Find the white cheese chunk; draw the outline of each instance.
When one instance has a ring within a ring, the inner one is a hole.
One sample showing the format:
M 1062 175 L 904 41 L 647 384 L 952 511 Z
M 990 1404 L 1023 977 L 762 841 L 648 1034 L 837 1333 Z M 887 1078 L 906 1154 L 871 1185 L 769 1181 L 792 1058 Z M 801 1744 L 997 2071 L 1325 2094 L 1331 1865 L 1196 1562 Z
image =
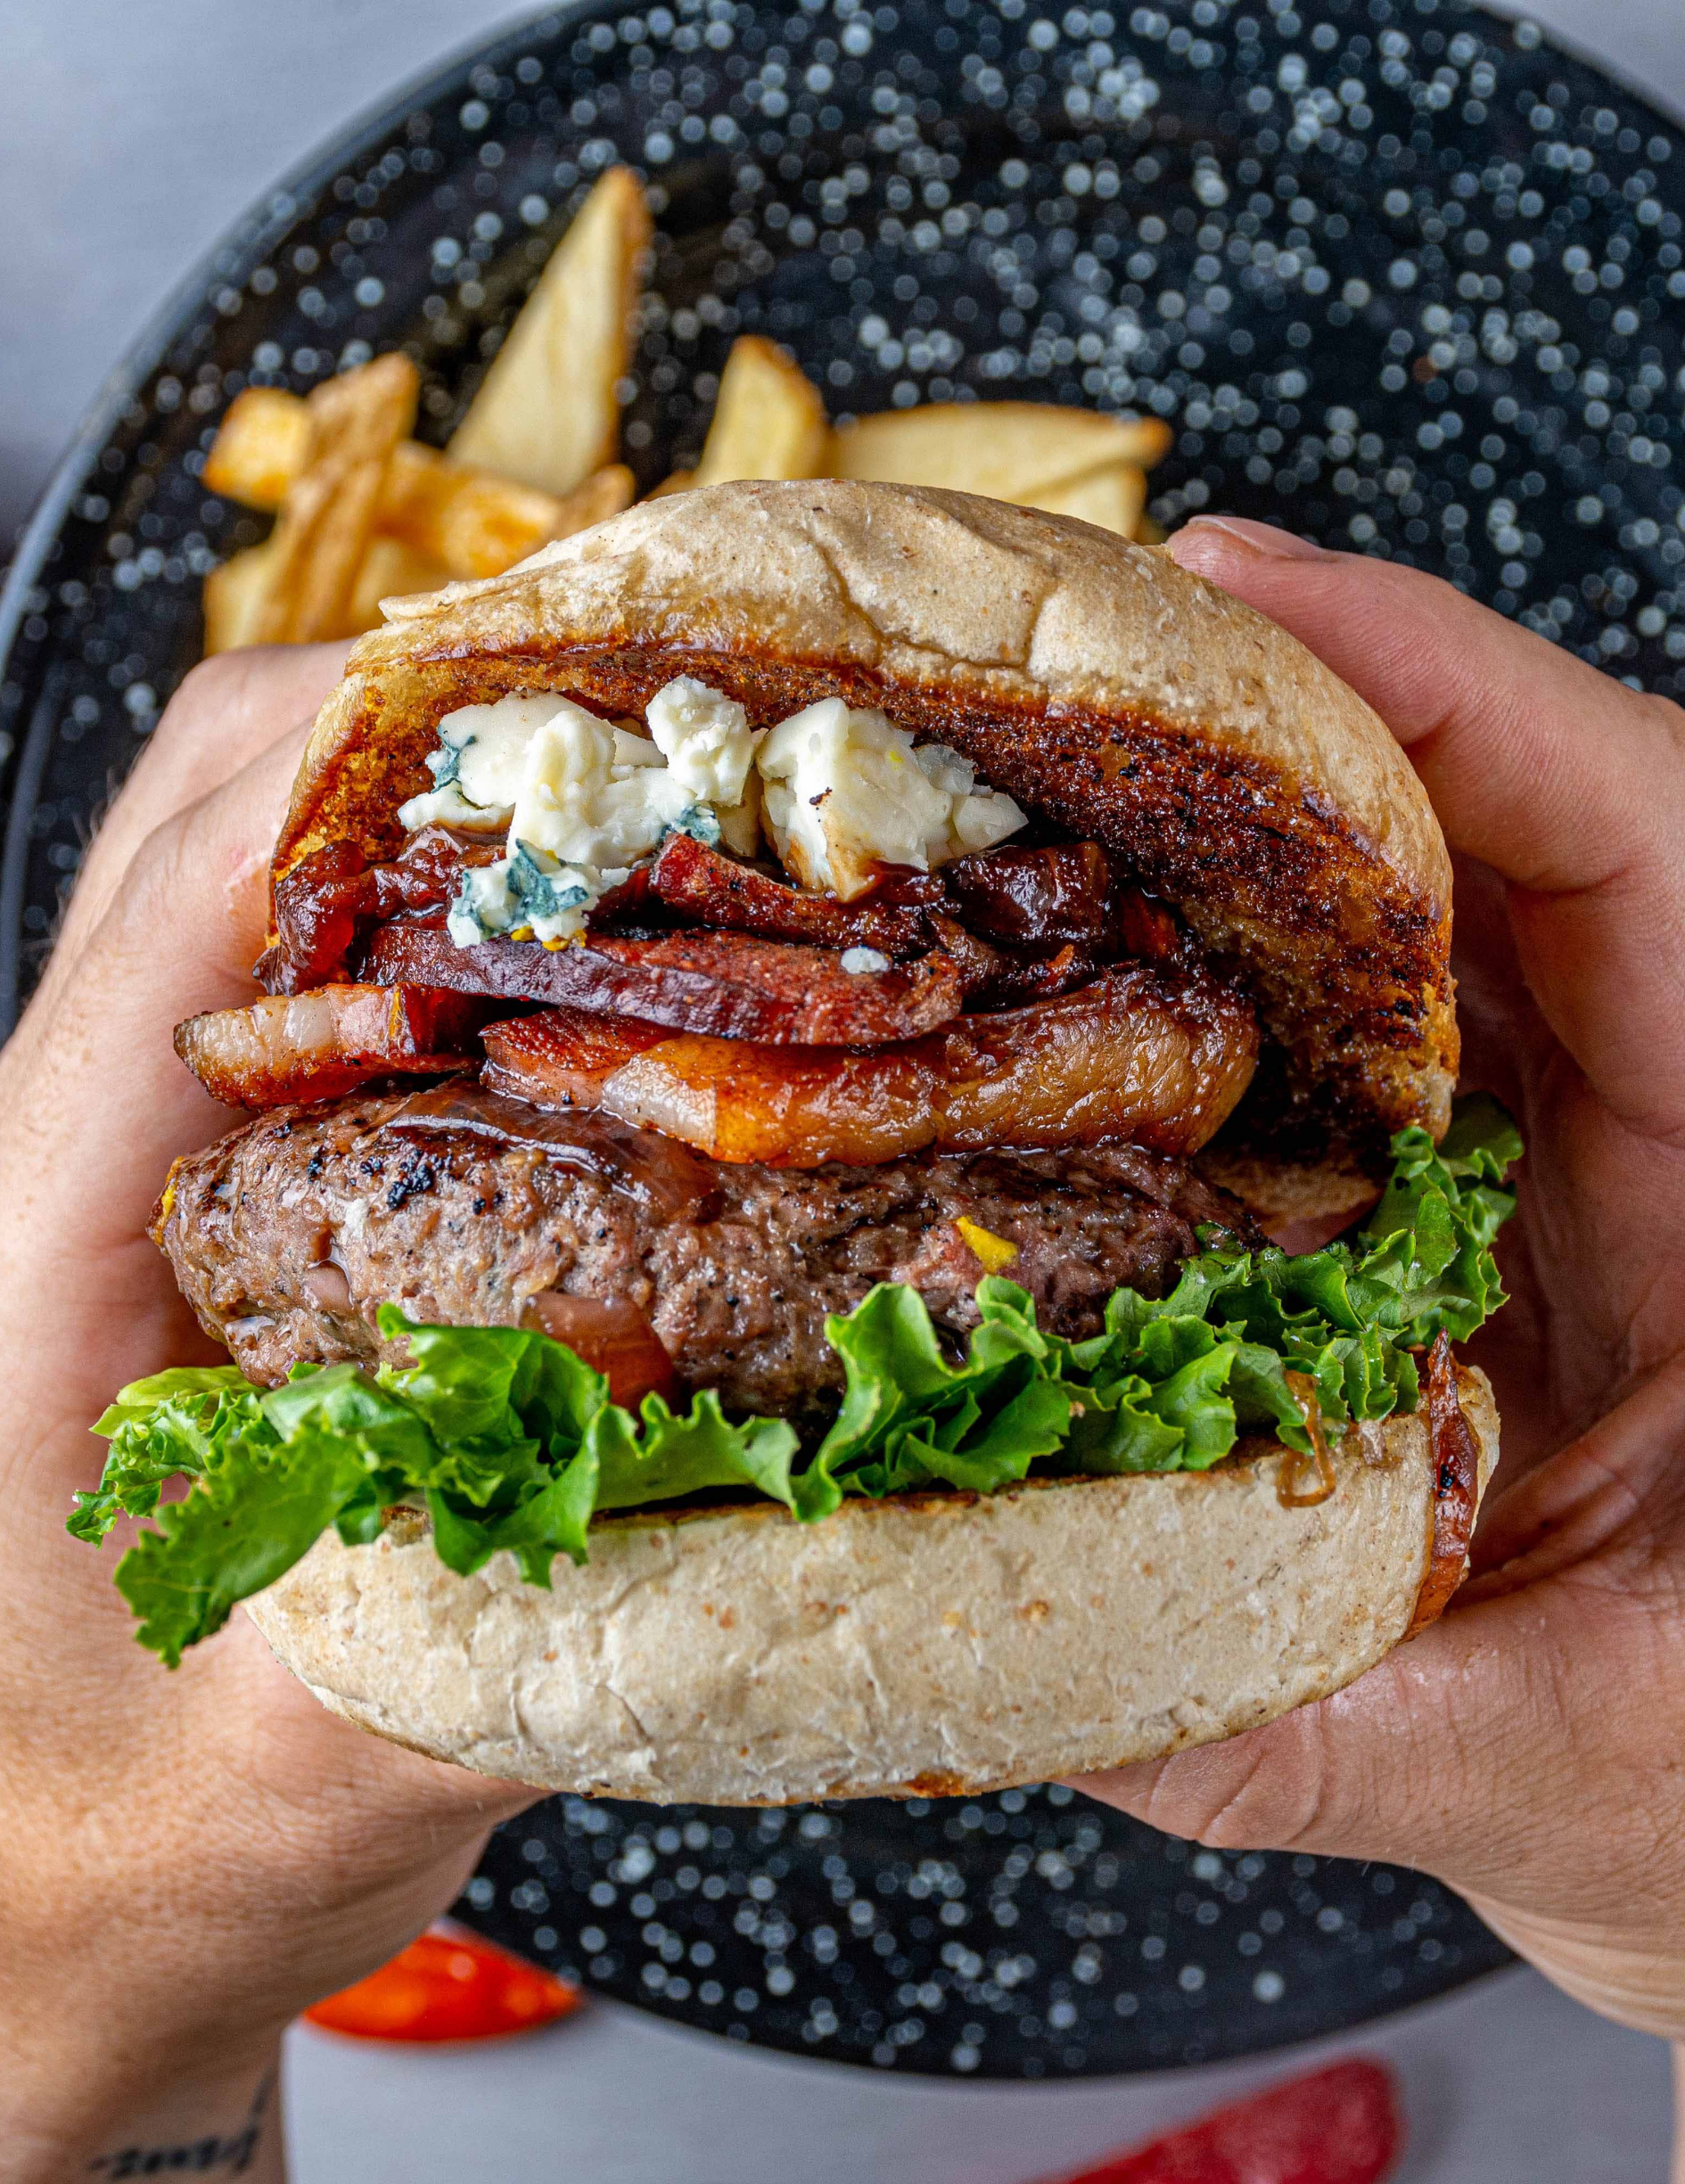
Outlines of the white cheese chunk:
M 410 800 L 399 810 L 399 822 L 411 830 L 436 823 L 497 831 L 509 825 L 520 787 L 527 749 L 536 728 L 565 714 L 600 726 L 566 698 L 554 694 L 512 694 L 490 704 L 464 708 L 444 717 L 439 724 L 439 747 L 426 759 L 436 784 L 434 790 Z
M 507 935 L 555 943 L 577 936 L 591 907 L 672 831 L 689 832 L 711 843 L 720 838 L 719 818 L 673 770 L 655 742 L 632 729 L 606 723 L 562 696 L 508 697 L 490 706 L 465 709 L 440 723 L 440 746 L 429 760 L 439 785 L 431 794 L 411 800 L 400 815 L 411 827 L 434 821 L 507 828 L 506 855 L 494 864 L 465 869 L 446 923 L 459 947 Z
M 958 753 L 939 743 L 915 749 L 912 737 L 879 711 L 851 709 L 838 698 L 818 702 L 776 727 L 760 745 L 755 764 L 764 781 L 767 823 L 782 861 L 802 885 L 851 900 L 871 886 L 878 865 L 898 865 L 926 871 L 969 850 L 991 846 L 1026 823 L 1024 815 L 1008 796 L 974 790 L 974 769 Z
M 839 698 L 819 702 L 767 734 L 752 730 L 740 703 L 690 677 L 678 677 L 657 692 L 646 709 L 651 734 L 604 721 L 557 693 L 518 694 L 445 716 L 428 764 L 436 786 L 402 806 L 399 817 L 411 831 L 432 823 L 506 833 L 506 854 L 494 864 L 465 869 L 447 923 L 453 940 L 464 947 L 503 935 L 558 942 L 578 935 L 592 906 L 674 831 L 752 857 L 764 823 L 787 867 L 803 885 L 848 899 L 867 890 L 883 864 L 927 870 L 965 851 L 992 846 L 1025 823 L 1010 797 L 977 790 L 971 764 L 942 744 L 918 747 L 880 712 L 851 709 Z M 851 968 L 877 970 L 876 951 L 854 950 Z
M 567 866 L 523 842 L 517 842 L 509 855 L 489 866 L 464 868 L 446 927 L 456 946 L 467 948 L 491 938 L 515 936 L 555 943 L 574 938 L 583 928 L 586 913 L 604 883 L 618 883 L 626 874 L 592 874 Z
M 697 798 L 725 809 L 742 801 L 757 739 L 742 704 L 688 677 L 678 677 L 663 686 L 647 703 L 646 717 L 653 739 L 665 756 L 671 773 Z

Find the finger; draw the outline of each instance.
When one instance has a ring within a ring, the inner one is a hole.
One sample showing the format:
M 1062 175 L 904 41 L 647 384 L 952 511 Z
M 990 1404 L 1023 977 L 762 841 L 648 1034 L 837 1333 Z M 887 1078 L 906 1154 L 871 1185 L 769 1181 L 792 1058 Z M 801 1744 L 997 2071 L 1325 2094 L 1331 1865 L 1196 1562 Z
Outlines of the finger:
M 1675 1455 L 1685 1424 L 1685 1368 L 1656 1374 L 1587 1435 L 1497 1502 L 1476 1556 L 1490 1572 L 1470 1581 L 1447 1616 L 1336 1696 L 1229 1741 L 1086 1781 L 1080 1786 L 1164 1830 L 1221 1847 L 1274 1848 L 1404 1862 L 1516 1906 L 1560 1892 L 1578 1859 L 1562 1815 L 1583 1799 L 1642 1824 L 1656 1794 L 1640 1779 L 1656 1769 L 1656 1692 L 1673 1689 L 1685 1667 L 1685 1638 L 1677 1612 L 1677 1553 L 1685 1531 L 1685 1486 Z M 1598 1662 L 1615 1666 L 1599 1679 L 1596 1738 L 1587 1745 L 1586 1678 Z
M 110 907 L 131 860 L 152 831 L 228 781 L 274 743 L 311 720 L 341 675 L 349 643 L 260 648 L 218 655 L 193 669 L 173 697 L 126 784 L 97 830 L 65 916 L 59 946 L 78 947 Z
M 308 731 L 297 728 L 230 782 L 153 833 L 136 855 L 111 907 L 78 955 L 65 953 L 0 1059 L 0 1100 L 11 1121 L 3 1153 L 7 1177 L 0 1199 L 12 1217 L 52 1236 L 54 1256 L 98 1267 L 103 1256 L 139 1239 L 171 1159 L 229 1128 L 232 1115 L 208 1097 L 176 1057 L 171 1032 L 183 1017 L 252 998 L 251 963 L 262 945 L 267 913 L 266 866 Z
M 1685 1479 L 1677 1455 L 1685 1433 L 1685 1359 L 1673 1359 L 1646 1377 L 1592 1427 L 1546 1462 L 1523 1474 L 1488 1501 L 1473 1545 L 1470 1579 L 1459 1596 L 1459 1606 L 1501 1597 L 1590 1558 L 1628 1530 L 1685 1535 Z
M 1271 1849 L 1407 1863 L 1469 1887 L 1495 1884 L 1490 1835 L 1493 1812 L 1517 1815 L 1502 1855 L 1517 1861 L 1526 1854 L 1530 1815 L 1545 1805 L 1552 1763 L 1571 1728 L 1562 1704 L 1561 1663 L 1545 1644 L 1542 1621 L 1514 1600 L 1458 1614 L 1398 1650 L 1343 1693 L 1224 1742 L 1081 1781 L 1076 1786 L 1163 1831 L 1222 1849 Z
M 1506 882 L 1521 967 L 1553 1031 L 1615 1112 L 1633 1127 L 1667 1137 L 1685 1127 L 1685 1014 L 1677 1006 L 1685 927 L 1685 718 L 1669 703 L 1635 693 L 1419 572 L 1362 557 L 1330 554 L 1265 526 L 1221 519 L 1192 522 L 1171 544 L 1180 563 L 1238 595 L 1297 636 L 1372 704 L 1413 758 L 1452 847 L 1491 866 Z

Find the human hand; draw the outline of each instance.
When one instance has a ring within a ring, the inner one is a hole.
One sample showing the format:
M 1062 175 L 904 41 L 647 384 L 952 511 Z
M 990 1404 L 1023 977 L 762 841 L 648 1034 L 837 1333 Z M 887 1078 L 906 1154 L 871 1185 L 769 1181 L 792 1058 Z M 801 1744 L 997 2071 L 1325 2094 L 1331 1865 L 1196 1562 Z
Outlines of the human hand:
M 1472 1577 L 1444 1619 L 1336 1696 L 1230 1741 L 1088 1781 L 1091 1793 L 1168 1831 L 1221 1847 L 1271 1847 L 1402 1861 L 1443 1878 L 1547 1975 L 1599 2011 L 1676 2040 L 1685 2037 L 1685 1855 L 1679 1836 L 1685 1725 L 1685 712 L 1624 687 L 1419 573 L 1317 548 L 1257 524 L 1200 520 L 1171 541 L 1176 558 L 1289 628 L 1373 704 L 1417 764 L 1457 859 L 1456 936 L 1465 1082 L 1494 1089 L 1517 1113 L 1527 1144 L 1518 1211 L 1497 1247 L 1513 1301 L 1469 1350 L 1492 1375 L 1502 1421 L 1503 1469 L 1475 1539 Z
M 233 1124 L 175 1058 L 170 1031 L 181 1017 L 251 997 L 251 965 L 263 940 L 267 861 L 311 717 L 341 670 L 343 646 L 229 655 L 190 677 L 93 845 L 44 981 L 0 1062 L 0 2134 L 18 2179 L 61 2179 L 131 2145 L 161 2148 L 238 2139 L 269 2077 L 281 2029 L 304 2005 L 363 1975 L 411 1938 L 460 1888 L 492 1823 L 530 1802 L 534 1793 L 436 1764 L 345 1727 L 279 1668 L 244 1616 L 171 1676 L 137 1646 L 109 1563 L 64 1534 L 72 1490 L 95 1482 L 103 1452 L 87 1426 L 119 1385 L 170 1365 L 218 1361 L 145 1229 L 170 1162 Z M 268 2100 L 249 2176 L 280 2177 L 278 2103 Z

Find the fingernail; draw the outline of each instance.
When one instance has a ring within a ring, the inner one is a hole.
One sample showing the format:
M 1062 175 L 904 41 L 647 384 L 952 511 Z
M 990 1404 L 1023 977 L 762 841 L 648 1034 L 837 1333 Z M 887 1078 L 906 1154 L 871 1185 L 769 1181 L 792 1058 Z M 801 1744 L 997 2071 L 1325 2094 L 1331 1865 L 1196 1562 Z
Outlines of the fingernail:
M 1254 521 L 1220 515 L 1193 517 L 1169 542 L 1171 551 L 1180 562 L 1185 556 L 1177 549 L 1185 547 L 1201 557 L 1204 549 L 1221 553 L 1237 548 L 1252 558 L 1307 560 L 1336 558 L 1325 548 L 1281 529 Z

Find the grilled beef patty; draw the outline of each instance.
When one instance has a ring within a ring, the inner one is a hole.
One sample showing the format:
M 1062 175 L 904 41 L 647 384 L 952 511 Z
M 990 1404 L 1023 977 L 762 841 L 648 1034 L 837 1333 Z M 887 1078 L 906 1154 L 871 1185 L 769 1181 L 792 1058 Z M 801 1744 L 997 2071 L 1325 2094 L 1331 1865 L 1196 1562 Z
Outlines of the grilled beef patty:
M 906 1282 L 921 1292 L 940 1329 L 958 1337 L 978 1318 L 973 1293 L 982 1269 L 955 1223 L 961 1216 L 1017 1249 L 1007 1273 L 1035 1296 L 1043 1326 L 1075 1339 L 1097 1332 L 1106 1296 L 1122 1283 L 1162 1295 L 1207 1222 L 1247 1243 L 1260 1241 L 1244 1208 L 1176 1160 L 1122 1145 L 1079 1153 L 914 1156 L 875 1167 L 786 1170 L 711 1163 L 668 1140 L 591 1114 L 554 1115 L 471 1086 L 447 1085 L 417 1094 L 363 1096 L 268 1114 L 176 1165 L 156 1233 L 198 1318 L 253 1380 L 275 1383 L 296 1359 L 373 1361 L 386 1351 L 372 1324 L 376 1306 L 390 1299 L 415 1319 L 514 1326 L 538 1292 L 637 1304 L 671 1358 L 681 1391 L 716 1386 L 727 1410 L 779 1413 L 814 1423 L 842 1384 L 842 1365 L 824 1338 L 825 1316 L 849 1311 L 877 1281 Z

